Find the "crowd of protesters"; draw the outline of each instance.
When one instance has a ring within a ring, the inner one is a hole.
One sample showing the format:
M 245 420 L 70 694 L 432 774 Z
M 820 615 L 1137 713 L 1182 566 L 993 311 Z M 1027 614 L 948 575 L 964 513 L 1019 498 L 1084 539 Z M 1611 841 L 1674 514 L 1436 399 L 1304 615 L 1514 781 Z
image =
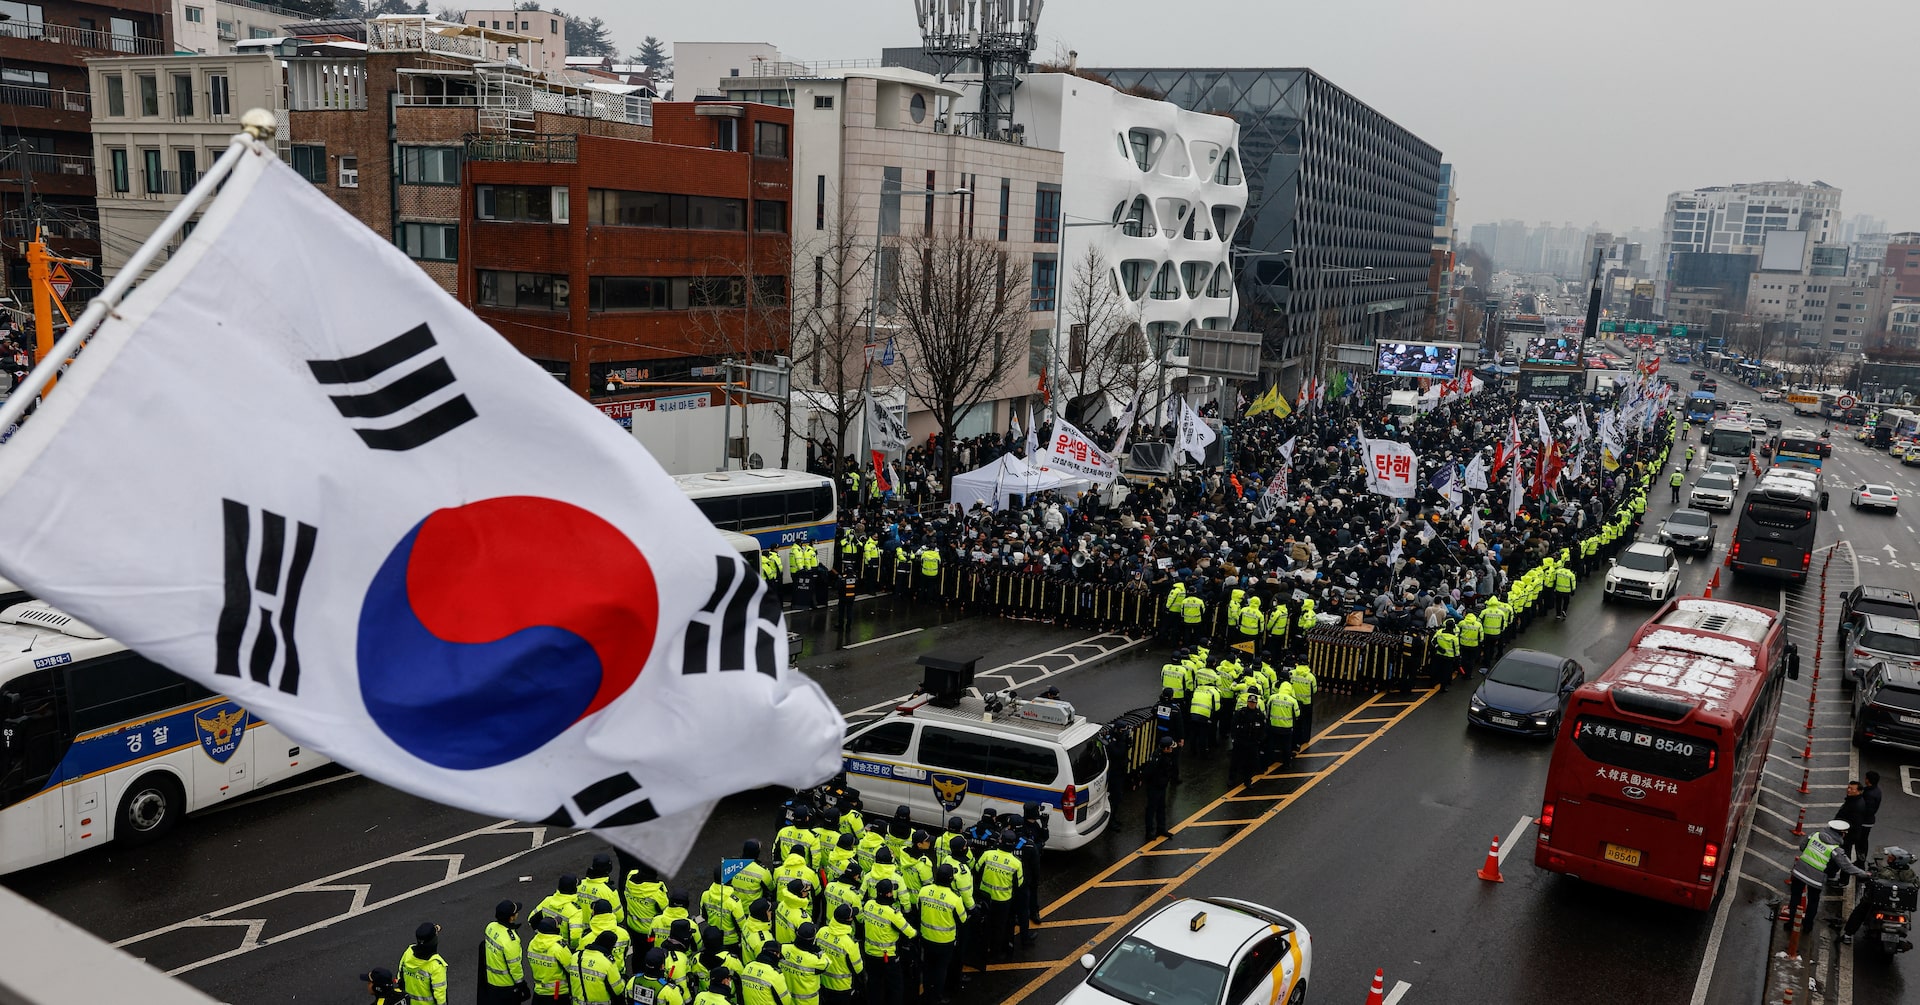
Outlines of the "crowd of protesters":
M 1044 616 L 1118 630 L 1206 638 L 1229 632 L 1228 605 L 1255 595 L 1330 622 L 1356 614 L 1372 623 L 1430 631 L 1471 612 L 1553 557 L 1578 574 L 1595 567 L 1603 548 L 1632 535 L 1597 533 L 1622 514 L 1636 524 L 1649 471 L 1662 465 L 1673 427 L 1656 400 L 1616 424 L 1621 450 L 1604 465 L 1592 443 L 1596 419 L 1581 403 L 1517 403 L 1510 384 L 1495 383 L 1409 418 L 1388 413 L 1381 393 L 1360 392 L 1279 417 L 1230 418 L 1230 463 L 1213 467 L 1182 466 L 1171 478 L 1121 478 L 1119 486 L 1070 497 L 1042 492 L 996 510 L 981 502 L 964 511 L 946 501 L 936 442 L 916 445 L 891 467 L 884 490 L 847 458 L 842 487 L 840 568 L 855 569 L 867 587 L 923 594 L 938 571 L 1011 573 L 1055 588 L 1100 587 L 1102 596 L 1139 594 L 1139 604 L 1046 604 Z M 1368 491 L 1360 442 L 1362 437 L 1407 442 L 1419 456 L 1418 495 L 1396 500 Z M 956 472 L 981 466 L 1006 453 L 1025 455 L 1025 438 L 1011 432 L 955 442 Z M 1449 470 L 1456 480 L 1478 454 L 1490 488 L 1463 488 L 1455 505 L 1433 483 L 1435 472 Z M 1554 485 L 1539 485 L 1541 420 L 1569 458 Z M 1509 472 L 1497 459 L 1517 467 L 1525 491 L 1517 511 L 1510 511 Z M 1172 439 L 1172 428 L 1140 423 L 1131 440 Z M 1087 435 L 1109 448 L 1122 431 L 1111 421 Z M 1286 466 L 1285 502 L 1262 504 Z M 1200 599 L 1200 628 L 1192 625 L 1186 596 Z M 1522 435 L 1516 452 L 1506 449 L 1517 416 Z M 1020 613 L 999 596 L 990 600 L 1006 613 Z M 1292 443 L 1290 467 L 1281 451 Z

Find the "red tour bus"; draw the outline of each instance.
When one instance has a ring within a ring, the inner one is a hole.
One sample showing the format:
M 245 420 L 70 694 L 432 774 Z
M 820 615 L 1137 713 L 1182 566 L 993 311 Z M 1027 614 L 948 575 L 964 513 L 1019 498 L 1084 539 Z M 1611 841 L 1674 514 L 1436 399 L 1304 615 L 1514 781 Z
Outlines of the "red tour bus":
M 1556 741 L 1537 829 L 1535 866 L 1595 883 L 1704 911 L 1711 904 L 1725 875 L 1742 820 L 1760 784 L 1784 679 L 1798 676 L 1798 654 L 1787 640 L 1782 615 L 1766 608 L 1714 599 L 1674 597 L 1636 633 L 1627 649 L 1604 674 L 1574 691 Z

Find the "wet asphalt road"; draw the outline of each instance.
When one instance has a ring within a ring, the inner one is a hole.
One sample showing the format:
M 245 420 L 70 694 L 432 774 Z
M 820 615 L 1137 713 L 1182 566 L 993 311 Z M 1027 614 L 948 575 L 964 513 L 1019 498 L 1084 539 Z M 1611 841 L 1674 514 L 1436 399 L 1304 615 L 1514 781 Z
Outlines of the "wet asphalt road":
M 975 978 L 968 1002 L 1056 1001 L 1078 977 L 1073 957 L 1111 941 L 1112 919 L 1170 896 L 1230 895 L 1267 903 L 1302 920 L 1314 933 L 1313 1001 L 1362 1001 L 1376 966 L 1387 970 L 1387 988 L 1407 982 L 1402 1002 L 1689 1002 L 1712 935 L 1714 917 L 1654 904 L 1534 870 L 1531 829 L 1519 829 L 1500 885 L 1474 878 L 1489 843 L 1538 811 L 1549 746 L 1465 730 L 1467 690 L 1368 700 L 1327 699 L 1315 714 L 1322 738 L 1286 778 L 1269 778 L 1225 803 L 1224 762 L 1189 762 L 1172 806 L 1176 838 L 1141 851 L 1138 794 L 1118 794 L 1115 825 L 1088 849 L 1049 855 L 1042 887 L 1049 925 L 1024 963 Z M 160 846 L 125 853 L 108 848 L 7 878 L 7 884 L 111 941 L 188 923 L 133 948 L 164 969 L 205 961 L 240 946 L 253 919 L 264 946 L 190 969 L 182 978 L 227 1002 L 362 1001 L 351 975 L 372 965 L 391 966 L 418 920 L 441 922 L 457 1001 L 471 1000 L 478 933 L 500 897 L 537 902 L 559 872 L 580 870 L 598 847 L 590 838 L 538 834 L 406 796 L 354 776 L 319 775 L 298 791 L 275 793 L 191 820 Z M 862 603 L 859 637 L 883 640 L 847 651 L 822 644 L 820 615 L 796 615 L 795 628 L 810 636 L 800 661 L 849 712 L 894 698 L 919 680 L 912 659 L 929 650 L 977 652 L 983 669 L 1058 650 L 1095 633 L 905 608 L 884 597 Z M 1536 621 L 1522 644 L 1572 655 L 1597 675 L 1648 613 L 1646 609 L 1601 603 L 1597 575 L 1583 584 L 1568 622 Z M 1768 942 L 1761 885 L 1738 885 L 1706 1000 L 1729 1004 L 1756 1001 Z M 1098 666 L 1067 670 L 1050 680 L 1090 718 L 1107 719 L 1151 700 L 1163 652 L 1132 649 Z M 1821 543 L 1844 537 L 1888 564 L 1861 566 L 1867 581 L 1910 583 L 1920 547 L 1904 518 L 1855 517 L 1837 490 Z M 749 835 L 769 840 L 780 793 L 765 791 L 727 799 L 716 812 L 678 881 L 697 891 L 709 867 Z M 1902 769 L 1920 754 L 1872 750 L 1860 760 L 1883 774 L 1889 792 L 1874 843 L 1920 846 L 1920 805 L 1902 789 Z M 1920 1001 L 1904 984 L 1905 958 L 1889 966 L 1861 957 L 1853 975 L 1860 1002 Z M 1888 473 L 1887 461 L 1843 443 L 1832 464 L 1841 474 Z M 1774 607 L 1781 594 L 1773 585 L 1727 584 L 1716 595 Z M 1682 592 L 1700 591 L 1720 553 L 1683 567 Z M 246 910 L 218 911 L 305 884 L 309 889 Z M 1095 647 L 1068 651 L 1022 674 L 1098 654 Z M 351 907 L 354 900 L 382 906 L 303 932 Z M 314 881 L 376 862 L 376 867 L 311 890 Z M 1648 511 L 1649 529 L 1668 508 L 1662 493 Z M 212 913 L 233 925 L 194 923 Z

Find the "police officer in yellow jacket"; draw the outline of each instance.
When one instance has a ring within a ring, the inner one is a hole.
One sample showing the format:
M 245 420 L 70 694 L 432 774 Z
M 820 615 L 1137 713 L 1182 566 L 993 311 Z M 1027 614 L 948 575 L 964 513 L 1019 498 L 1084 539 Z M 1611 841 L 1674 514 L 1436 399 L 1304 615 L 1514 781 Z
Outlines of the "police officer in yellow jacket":
M 430 922 L 423 922 L 416 928 L 415 941 L 403 953 L 397 968 L 398 982 L 410 1005 L 447 1005 L 447 964 L 437 951 L 439 926 Z
M 1293 667 L 1290 676 L 1293 696 L 1299 708 L 1295 726 L 1295 745 L 1296 749 L 1312 737 L 1313 723 L 1312 707 L 1317 690 L 1317 680 L 1310 667 L 1302 661 Z
M 483 935 L 483 980 L 478 997 L 480 1005 L 515 1005 L 529 997 L 524 969 L 522 944 L 517 933 L 519 905 L 510 900 L 503 900 L 496 905 L 495 920 L 486 926 Z
M 876 885 L 873 896 L 863 907 L 861 918 L 864 962 L 869 988 L 868 1001 L 874 1005 L 905 1005 L 905 986 L 901 956 L 907 948 L 906 941 L 917 936 L 917 930 L 895 905 L 895 884 L 889 879 Z
M 524 951 L 525 967 L 533 1002 L 554 1005 L 570 1002 L 578 998 L 575 954 L 560 933 L 557 916 L 549 913 L 535 916 L 532 923 L 535 935 L 526 943 Z
M 1563 565 L 1556 568 L 1553 574 L 1552 582 L 1556 620 L 1566 620 L 1570 599 L 1577 585 L 1577 578 L 1572 569 Z
M 576 977 L 579 995 L 575 1002 L 587 1005 L 599 1005 L 621 1000 L 627 990 L 627 982 L 620 966 L 615 959 L 618 949 L 617 935 L 610 929 L 601 932 L 592 943 L 578 952 L 575 963 Z
M 966 923 L 968 911 L 962 897 L 952 889 L 956 871 L 950 863 L 942 863 L 935 870 L 933 882 L 921 888 L 919 899 L 919 930 L 923 948 L 922 977 L 926 998 L 933 998 L 939 1003 L 950 1002 L 951 989 L 955 986 L 957 941 L 960 928 Z
M 793 1005 L 819 1005 L 823 974 L 827 963 L 819 951 L 816 925 L 809 920 L 797 926 L 792 942 L 782 946 L 780 967 L 787 984 L 788 993 Z

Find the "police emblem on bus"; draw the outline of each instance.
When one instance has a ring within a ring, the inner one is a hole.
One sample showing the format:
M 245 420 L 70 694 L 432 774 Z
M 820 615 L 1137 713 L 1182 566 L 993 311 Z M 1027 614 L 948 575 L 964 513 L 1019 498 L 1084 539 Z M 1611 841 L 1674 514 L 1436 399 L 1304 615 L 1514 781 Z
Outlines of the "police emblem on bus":
M 249 723 L 249 713 L 231 701 L 211 707 L 193 715 L 197 737 L 206 754 L 217 762 L 225 763 L 238 748 Z
M 937 773 L 930 775 L 930 781 L 942 810 L 950 813 L 959 807 L 968 790 L 967 778 Z

